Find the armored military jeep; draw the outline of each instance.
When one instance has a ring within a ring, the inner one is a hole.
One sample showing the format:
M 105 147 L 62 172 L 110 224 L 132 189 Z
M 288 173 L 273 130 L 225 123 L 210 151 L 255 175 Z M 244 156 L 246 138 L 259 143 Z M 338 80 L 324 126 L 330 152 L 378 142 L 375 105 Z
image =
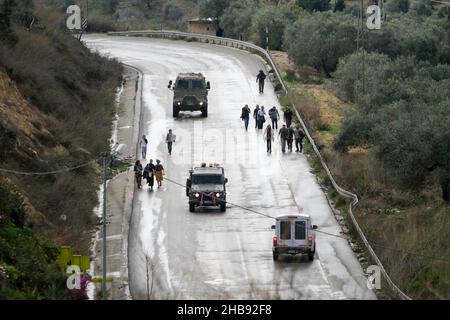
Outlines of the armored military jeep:
M 171 79 L 169 82 L 168 88 L 174 90 L 173 107 L 173 117 L 178 117 L 180 111 L 201 111 L 203 117 L 207 117 L 208 113 L 208 101 L 207 96 L 210 89 L 210 83 L 206 81 L 204 76 L 200 73 L 180 73 L 174 84 Z
M 226 185 L 228 181 L 224 175 L 224 168 L 216 164 L 212 164 L 207 167 L 205 163 L 200 166 L 192 168 L 189 172 L 189 177 L 186 183 L 186 196 L 189 197 L 189 211 L 194 212 L 196 207 L 219 207 L 221 212 L 226 212 Z

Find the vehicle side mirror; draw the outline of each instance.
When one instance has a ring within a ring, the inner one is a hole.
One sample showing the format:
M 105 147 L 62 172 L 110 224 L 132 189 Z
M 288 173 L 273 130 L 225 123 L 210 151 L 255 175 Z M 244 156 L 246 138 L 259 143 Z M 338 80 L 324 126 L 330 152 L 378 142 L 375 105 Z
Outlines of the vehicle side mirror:
M 271 227 L 272 230 L 275 230 L 276 228 L 275 224 L 274 226 L 273 224 Z
M 225 177 L 224 183 L 227 184 L 228 183 L 228 179 L 226 178 Z
M 210 90 L 211 88 L 209 80 L 207 83 L 207 89 Z
M 169 82 L 168 88 L 171 89 L 173 82 L 171 79 Z
M 313 225 L 312 228 L 314 230 L 318 229 L 318 226 L 317 225 Z

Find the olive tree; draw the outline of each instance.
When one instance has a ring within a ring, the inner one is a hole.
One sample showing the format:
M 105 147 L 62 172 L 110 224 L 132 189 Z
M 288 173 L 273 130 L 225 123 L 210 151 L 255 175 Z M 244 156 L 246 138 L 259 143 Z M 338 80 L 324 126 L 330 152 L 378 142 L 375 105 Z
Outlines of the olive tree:
M 298 66 L 305 65 L 311 66 L 319 70 L 323 70 L 326 75 L 330 77 L 332 72 L 335 71 L 339 58 L 351 53 L 356 50 L 356 26 L 351 16 L 346 14 L 326 12 L 327 13 L 316 13 L 303 16 L 296 21 L 292 26 L 288 27 L 285 36 L 286 49 L 290 57 Z
M 273 6 L 266 6 L 257 11 L 253 18 L 252 29 L 252 40 L 257 44 L 263 47 L 266 47 L 266 31 L 268 31 L 269 48 L 273 50 L 279 50 L 283 48 L 284 41 L 284 37 L 283 37 L 286 27 L 294 22 L 300 14 L 299 7 L 287 4 L 289 5 Z
M 410 56 L 391 59 L 385 55 L 373 53 L 366 55 L 366 94 L 361 94 L 352 112 L 346 115 L 341 130 L 334 143 L 336 149 L 343 152 L 353 146 L 368 146 L 399 185 L 406 189 L 416 189 L 422 187 L 425 183 L 437 177 L 441 187 L 443 200 L 449 201 L 450 151 L 450 65 L 433 65 L 428 62 L 421 62 Z M 354 89 L 361 87 L 361 78 L 354 74 L 360 63 L 360 54 L 354 54 L 341 60 L 335 75 L 339 88 L 350 97 Z
M 249 38 L 250 30 L 252 22 L 252 18 L 254 14 L 257 9 L 257 3 L 253 0 L 234 0 L 224 11 L 220 19 L 220 26 L 224 31 L 224 35 L 228 37 L 245 40 Z

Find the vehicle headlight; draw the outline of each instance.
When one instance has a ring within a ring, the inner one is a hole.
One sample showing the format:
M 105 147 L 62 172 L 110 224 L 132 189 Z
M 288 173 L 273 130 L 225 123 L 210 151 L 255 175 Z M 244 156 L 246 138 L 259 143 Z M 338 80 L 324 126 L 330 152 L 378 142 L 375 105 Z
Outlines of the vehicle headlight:
M 177 105 L 180 106 L 181 104 L 181 102 L 177 102 Z
M 197 199 L 200 195 L 199 193 L 195 193 L 194 195 Z
M 221 194 L 220 193 L 216 193 L 216 196 L 217 198 L 221 196 Z
M 204 102 L 200 102 L 199 105 L 202 106 L 204 105 Z

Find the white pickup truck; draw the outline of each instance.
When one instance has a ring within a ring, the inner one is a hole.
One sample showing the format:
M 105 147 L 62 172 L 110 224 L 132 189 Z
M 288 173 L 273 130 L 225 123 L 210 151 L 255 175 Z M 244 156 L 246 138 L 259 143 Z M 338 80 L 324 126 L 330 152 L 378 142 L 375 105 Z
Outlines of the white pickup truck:
M 315 230 L 317 226 L 311 224 L 311 216 L 304 214 L 292 214 L 288 215 L 280 215 L 275 218 L 276 222 L 272 227 L 275 232 L 273 239 L 273 258 L 276 262 L 281 254 L 295 255 L 300 254 L 307 254 L 310 262 L 314 259 L 316 246 L 315 241 Z

